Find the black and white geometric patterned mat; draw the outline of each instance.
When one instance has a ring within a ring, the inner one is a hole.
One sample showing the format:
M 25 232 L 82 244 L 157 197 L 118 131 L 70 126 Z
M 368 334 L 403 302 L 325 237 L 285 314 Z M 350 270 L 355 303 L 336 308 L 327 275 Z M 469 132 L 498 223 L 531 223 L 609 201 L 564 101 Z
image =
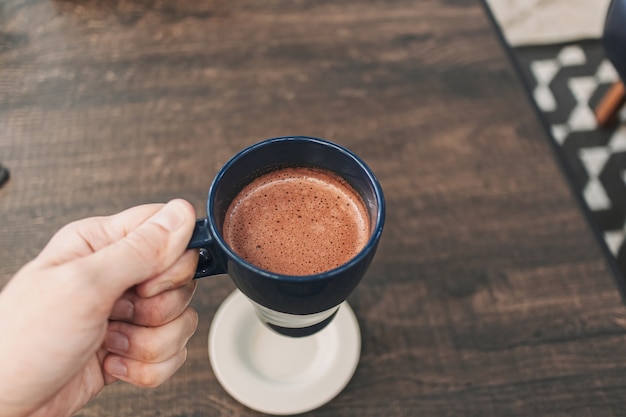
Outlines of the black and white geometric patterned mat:
M 551 135 L 555 148 L 569 179 L 580 194 L 585 205 L 592 225 L 605 245 L 612 265 L 621 275 L 620 279 L 623 291 L 626 273 L 626 110 L 620 113 L 620 123 L 610 127 L 597 127 L 593 110 L 612 84 L 618 80 L 618 75 L 611 64 L 605 57 L 603 47 L 597 39 L 580 42 L 558 45 L 546 45 L 515 48 L 512 52 L 525 83 L 529 90 Z

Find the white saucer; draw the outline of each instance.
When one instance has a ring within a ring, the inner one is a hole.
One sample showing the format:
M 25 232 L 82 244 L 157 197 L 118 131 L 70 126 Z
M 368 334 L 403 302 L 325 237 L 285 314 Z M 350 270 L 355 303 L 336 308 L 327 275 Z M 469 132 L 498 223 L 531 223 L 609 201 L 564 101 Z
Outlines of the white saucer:
M 299 414 L 319 407 L 330 401 L 347 385 L 355 371 L 359 360 L 361 344 L 359 325 L 350 306 L 344 301 L 332 322 L 320 332 L 304 338 L 292 338 L 280 335 L 265 327 L 257 317 L 252 303 L 237 289 L 227 297 L 216 312 L 209 334 L 209 358 L 216 377 L 227 392 L 238 401 L 251 409 L 268 414 L 281 415 Z

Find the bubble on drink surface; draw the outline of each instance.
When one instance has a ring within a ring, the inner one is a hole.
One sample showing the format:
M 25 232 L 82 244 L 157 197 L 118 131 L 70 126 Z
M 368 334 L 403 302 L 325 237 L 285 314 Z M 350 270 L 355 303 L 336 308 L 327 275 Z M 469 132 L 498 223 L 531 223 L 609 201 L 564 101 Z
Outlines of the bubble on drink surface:
M 226 241 L 233 250 L 249 262 L 263 269 L 286 275 L 310 275 L 333 269 L 349 261 L 365 246 L 370 235 L 370 222 L 366 207 L 359 194 L 342 178 L 330 171 L 306 167 L 283 168 L 260 176 L 242 190 L 231 204 L 227 212 L 223 228 Z

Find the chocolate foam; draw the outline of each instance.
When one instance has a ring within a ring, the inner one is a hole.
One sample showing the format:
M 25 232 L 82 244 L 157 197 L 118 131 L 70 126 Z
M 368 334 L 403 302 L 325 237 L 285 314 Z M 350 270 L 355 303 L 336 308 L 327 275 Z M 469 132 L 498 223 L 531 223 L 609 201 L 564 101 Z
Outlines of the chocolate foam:
M 370 237 L 370 223 L 367 209 L 359 194 L 342 178 L 329 171 L 305 167 L 279 169 L 258 177 L 238 194 L 227 211 L 223 227 L 224 238 L 230 247 L 240 256 L 252 264 L 268 271 L 289 275 L 311 275 L 331 270 L 349 261 L 364 247 Z

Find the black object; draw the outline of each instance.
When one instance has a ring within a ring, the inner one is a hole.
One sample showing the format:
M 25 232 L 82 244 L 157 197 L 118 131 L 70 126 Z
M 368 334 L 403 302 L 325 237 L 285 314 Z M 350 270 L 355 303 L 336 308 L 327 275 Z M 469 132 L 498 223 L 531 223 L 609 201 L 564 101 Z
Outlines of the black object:
M 602 39 L 605 49 L 607 58 L 611 61 L 623 81 L 626 81 L 626 54 L 624 53 L 626 46 L 626 0 L 613 0 L 608 10 Z
M 0 187 L 1 187 L 8 181 L 10 177 L 10 173 L 8 169 L 5 167 L 1 165 L 0 166 Z

